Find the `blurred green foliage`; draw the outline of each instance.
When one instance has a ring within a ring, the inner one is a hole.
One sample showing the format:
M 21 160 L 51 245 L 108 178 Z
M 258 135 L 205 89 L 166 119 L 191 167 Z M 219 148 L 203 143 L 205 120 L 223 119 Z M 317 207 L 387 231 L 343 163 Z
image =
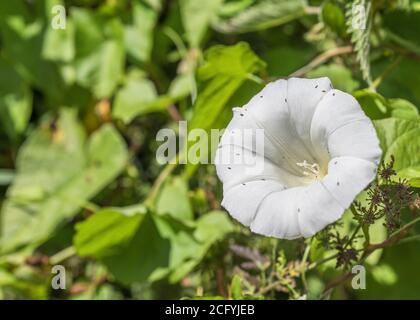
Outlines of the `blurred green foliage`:
M 334 253 L 318 245 L 318 240 L 283 241 L 254 235 L 231 219 L 220 207 L 222 189 L 212 165 L 160 166 L 154 156 L 159 145 L 155 138 L 158 130 L 165 127 L 176 129 L 177 120 L 189 120 L 189 129 L 224 128 L 231 117 L 231 108 L 245 103 L 268 81 L 293 75 L 311 77 L 329 76 L 336 88 L 353 93 L 376 126 L 386 162 L 394 155 L 397 177 L 407 179 L 413 188 L 420 188 L 420 71 L 419 54 L 420 2 L 405 0 L 99 0 L 16 0 L 0 2 L 0 298 L 51 299 L 91 299 L 210 298 L 255 299 L 320 298 L 325 284 L 342 271 L 331 261 L 311 269 L 305 267 Z M 334 292 L 333 298 L 420 298 L 417 279 L 419 227 L 410 229 L 409 242 L 376 252 L 367 261 L 367 290 L 354 291 L 345 283 Z M 54 263 L 66 266 L 66 290 L 52 290 L 51 285 L 51 267 Z M 364 30 L 351 27 L 355 17 L 354 4 L 365 9 L 367 21 Z M 387 232 L 380 222 L 371 228 L 371 240 L 378 242 L 386 240 Z M 341 220 L 341 230 L 345 235 L 355 228 L 349 212 Z M 412 220 L 414 211 L 406 210 L 403 221 Z M 65 15 L 60 17 L 60 8 L 65 8 Z M 64 29 L 53 27 L 65 23 Z

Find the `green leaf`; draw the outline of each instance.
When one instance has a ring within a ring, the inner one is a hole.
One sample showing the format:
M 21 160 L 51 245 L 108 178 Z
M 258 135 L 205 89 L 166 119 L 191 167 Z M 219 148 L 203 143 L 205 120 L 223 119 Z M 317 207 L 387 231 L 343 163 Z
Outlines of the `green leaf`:
M 254 5 L 250 6 L 245 9 L 240 11 L 232 17 L 226 18 L 219 17 L 212 25 L 217 31 L 228 33 L 242 33 L 267 29 L 275 27 L 286 23 L 305 15 L 305 8 L 306 2 L 303 0 L 264 0 L 260 1 L 256 1 Z
M 330 64 L 328 65 L 324 65 L 312 70 L 305 75 L 309 78 L 315 78 L 324 76 L 329 77 L 333 84 L 335 88 L 347 92 L 352 92 L 359 87 L 359 82 L 353 78 L 350 70 L 345 67 L 341 65 L 335 64 Z
M 29 87 L 11 65 L 6 61 L 0 57 L 0 120 L 2 129 L 9 137 L 12 141 L 17 139 L 24 131 L 29 121 L 32 108 L 32 93 Z
M 71 16 L 75 24 L 76 50 L 75 64 L 76 68 L 76 82 L 87 88 L 91 88 L 97 98 L 105 98 L 111 96 L 122 78 L 125 61 L 125 52 L 124 47 L 123 26 L 119 20 L 108 20 L 85 9 L 74 9 Z
M 124 51 L 121 41 L 110 40 L 104 42 L 101 47 L 100 52 L 98 52 L 98 56 L 94 56 L 95 58 L 97 70 L 93 76 L 92 80 L 95 84 L 93 88 L 95 95 L 99 98 L 111 96 L 118 84 L 123 73 L 124 63 Z
M 181 222 L 168 216 L 151 213 L 138 213 L 124 214 L 118 211 L 118 207 L 99 211 L 85 221 L 77 225 L 74 243 L 79 255 L 97 258 L 105 264 L 117 280 L 125 284 L 140 281 L 155 281 L 167 276 L 172 283 L 180 280 L 198 264 L 205 255 L 210 246 L 217 240 L 221 239 L 227 232 L 231 231 L 232 227 L 224 212 L 212 212 L 203 216 L 197 223 L 197 228 L 193 236 L 193 229 L 186 226 Z
M 221 211 L 212 211 L 199 218 L 197 222 L 197 227 L 194 233 L 195 238 L 201 242 L 206 243 L 212 243 L 223 238 L 226 234 L 233 231 L 233 224 L 227 216 L 225 212 Z
M 330 1 L 323 3 L 321 14 L 322 21 L 338 35 L 338 36 L 343 37 L 346 35 L 346 29 L 345 16 L 343 10 L 336 4 Z
M 243 299 L 242 290 L 242 280 L 240 276 L 238 275 L 234 275 L 232 279 L 231 283 L 229 287 L 229 291 L 231 299 L 235 300 L 239 300 Z
M 15 65 L 18 72 L 25 80 L 43 92 L 54 102 L 61 101 L 61 94 L 64 89 L 64 81 L 59 66 L 54 63 L 43 58 L 42 55 L 43 42 L 44 40 L 42 30 L 43 25 L 40 19 L 28 24 L 24 19 L 22 15 L 5 16 L 4 19 L 0 19 L 0 33 L 2 37 L 2 47 L 4 55 L 8 62 Z
M 354 97 L 358 100 L 363 110 L 369 118 L 373 120 L 386 118 L 391 116 L 391 112 L 386 99 L 381 95 L 375 92 L 368 89 L 356 90 L 358 91 L 353 92 Z
M 413 11 L 409 12 L 405 11 L 400 11 L 396 10 L 388 13 L 384 15 L 384 25 L 387 30 L 386 35 L 390 40 L 415 53 L 420 55 L 420 41 L 417 30 L 419 29 L 420 25 L 420 11 Z
M 142 76 L 133 75 L 129 75 L 125 84 L 117 93 L 115 99 L 113 109 L 113 116 L 120 119 L 125 123 L 128 123 L 137 116 L 152 112 L 164 110 L 167 105 L 163 99 L 158 100 L 156 90 L 152 82 Z
M 125 27 L 125 47 L 128 55 L 137 61 L 142 62 L 148 62 L 152 51 L 154 30 L 158 16 L 158 10 L 139 1 L 134 1 L 133 4 L 132 14 L 133 24 Z
M 403 99 L 395 98 L 397 99 L 389 99 L 388 102 L 389 106 L 391 109 L 391 113 L 392 117 L 404 119 L 409 120 L 414 120 L 417 118 L 419 118 L 419 114 L 418 110 L 415 105 L 408 101 Z
M 233 46 L 224 46 L 220 45 L 214 46 L 207 50 L 205 54 L 205 63 L 199 70 L 199 77 L 203 80 L 208 80 L 224 76 L 228 76 L 234 78 L 239 78 L 243 80 L 247 78 L 252 74 L 261 70 L 265 67 L 265 63 L 257 57 L 248 44 L 244 42 L 241 42 Z
M 186 182 L 183 178 L 179 177 L 175 177 L 173 178 L 167 179 L 156 201 L 156 212 L 164 214 L 168 214 L 182 221 L 192 220 L 193 216 L 192 208 L 189 200 L 188 191 L 188 186 Z
M 170 264 L 170 258 L 171 244 L 170 239 L 164 237 L 157 227 L 155 219 L 151 214 L 146 214 L 132 237 L 130 242 L 115 252 L 115 254 L 104 258 L 103 261 L 114 276 L 122 283 L 127 284 L 138 281 L 138 282 L 149 280 L 163 268 L 167 268 Z
M 2 186 L 9 185 L 13 180 L 15 176 L 15 174 L 13 170 L 5 169 L 0 169 L 0 186 Z
M 409 183 L 413 178 L 413 183 L 420 175 L 420 121 L 418 120 L 407 120 L 396 118 L 391 118 L 374 121 L 374 123 L 381 143 L 381 147 L 383 151 L 383 157 L 385 161 L 389 161 L 392 154 L 395 158 L 394 170 L 395 169 L 398 177 L 409 179 Z
M 189 130 L 199 128 L 208 132 L 212 129 L 222 128 L 226 125 L 226 121 L 231 114 L 231 109 L 226 108 L 227 104 L 241 87 L 246 84 L 246 80 L 252 78 L 254 73 L 261 71 L 265 67 L 265 63 L 256 56 L 247 43 L 241 42 L 233 46 L 215 46 L 209 49 L 205 55 L 205 63 L 199 70 L 199 77 L 205 81 L 203 89 L 199 93 L 194 107 L 194 111 L 188 127 Z M 196 170 L 197 165 L 188 162 L 186 170 L 186 175 L 190 175 Z M 204 160 L 208 159 L 207 148 L 202 149 L 205 153 L 197 155 L 200 159 Z M 194 141 L 189 141 L 188 148 L 195 144 Z M 202 139 L 198 143 L 204 143 L 206 139 Z
M 391 266 L 387 264 L 381 264 L 372 267 L 372 275 L 375 280 L 380 284 L 385 285 L 392 285 L 396 283 L 398 279 L 397 275 Z
M 110 125 L 105 125 L 93 133 L 91 137 L 86 141 L 84 132 L 78 124 L 74 113 L 64 109 L 56 123 L 51 119 L 35 130 L 21 148 L 18 155 L 16 177 L 7 192 L 7 198 L 3 205 L 1 213 L 1 233 L 0 243 L 2 251 L 8 251 L 29 243 L 41 243 L 50 237 L 58 225 L 75 215 L 86 202 L 112 181 L 119 174 L 126 164 L 127 158 L 127 151 L 124 141 L 115 129 Z
M 11 272 L 0 268 L 0 299 L 4 300 L 15 299 L 24 299 L 43 300 L 48 298 L 48 280 L 33 268 L 26 265 L 23 265 L 18 267 Z
M 368 0 L 354 0 L 354 1 L 346 3 L 346 12 L 345 12 L 347 28 L 348 33 L 351 34 L 351 41 L 354 45 L 354 50 L 356 53 L 356 58 L 359 63 L 361 72 L 364 80 L 370 85 L 372 81 L 371 77 L 370 62 L 370 36 L 373 22 L 372 21 L 372 2 Z M 359 27 L 354 27 L 353 24 L 358 21 L 361 21 L 361 7 L 364 11 L 366 19 L 366 25 Z M 360 8 L 358 11 L 353 8 Z
M 44 40 L 42 48 L 42 57 L 47 60 L 60 61 L 69 62 L 73 60 L 75 55 L 74 25 L 70 19 L 66 21 L 66 25 L 65 29 L 59 29 L 47 28 L 44 36 Z
M 375 120 L 387 118 L 392 117 L 410 120 L 413 120 L 419 118 L 419 114 L 417 108 L 410 102 L 406 100 L 398 98 L 394 99 L 387 99 L 378 93 L 367 89 L 363 89 L 361 90 L 356 90 L 353 94 L 360 104 L 365 112 L 371 119 Z
M 78 254 L 81 256 L 93 256 L 98 258 L 102 258 L 117 253 L 121 246 L 123 246 L 132 239 L 144 217 L 144 214 L 139 214 L 125 215 L 111 209 L 105 209 L 95 213 L 95 214 L 88 219 L 76 225 L 76 235 L 74 239 L 74 244 Z
M 215 16 L 223 0 L 203 0 L 199 1 L 193 0 L 180 0 L 180 9 L 182 21 L 190 47 L 195 48 L 199 48 L 202 40 L 208 28 L 209 23 Z
M 267 72 L 270 76 L 277 77 L 285 77 L 289 75 L 304 65 L 306 65 L 317 53 L 316 49 L 312 46 L 306 45 L 302 46 L 280 45 L 273 48 L 268 48 L 261 53 L 261 57 L 267 64 Z
M 386 76 L 378 88 L 378 92 L 385 96 L 403 98 L 413 102 L 420 109 L 420 92 L 417 85 L 420 81 L 420 64 L 416 61 L 412 59 L 403 57 L 400 61 Z M 373 65 L 375 73 L 378 74 L 384 73 L 389 67 L 389 59 L 384 59 Z

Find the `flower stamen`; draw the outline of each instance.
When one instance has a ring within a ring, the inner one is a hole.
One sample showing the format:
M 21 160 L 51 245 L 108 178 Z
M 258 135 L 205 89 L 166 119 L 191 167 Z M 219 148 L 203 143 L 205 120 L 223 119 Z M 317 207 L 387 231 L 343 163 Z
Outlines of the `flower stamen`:
M 318 179 L 320 176 L 320 167 L 318 163 L 309 164 L 305 159 L 303 162 L 297 162 L 296 165 L 304 169 L 305 170 L 302 170 L 303 175 L 315 178 L 316 179 Z

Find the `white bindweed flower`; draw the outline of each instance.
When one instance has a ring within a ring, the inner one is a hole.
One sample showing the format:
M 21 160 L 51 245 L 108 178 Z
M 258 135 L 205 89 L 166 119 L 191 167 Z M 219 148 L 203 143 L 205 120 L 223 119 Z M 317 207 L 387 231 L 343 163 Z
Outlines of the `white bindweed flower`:
M 272 82 L 241 108 L 235 108 L 233 117 L 221 139 L 216 155 L 216 171 L 223 184 L 223 198 L 222 205 L 233 217 L 256 233 L 269 236 L 288 239 L 311 236 L 329 224 L 339 219 L 355 198 L 374 178 L 381 153 L 377 136 L 372 123 L 353 96 L 341 91 L 333 89 L 330 80 L 326 77 L 315 79 L 306 79 L 294 78 Z M 250 128 L 255 129 L 264 129 L 264 143 L 263 154 L 259 151 L 253 138 L 233 139 L 235 132 Z M 232 153 L 236 156 L 253 157 L 258 161 L 265 163 L 261 171 L 246 170 L 250 164 L 234 161 L 217 164 L 219 158 L 229 158 Z

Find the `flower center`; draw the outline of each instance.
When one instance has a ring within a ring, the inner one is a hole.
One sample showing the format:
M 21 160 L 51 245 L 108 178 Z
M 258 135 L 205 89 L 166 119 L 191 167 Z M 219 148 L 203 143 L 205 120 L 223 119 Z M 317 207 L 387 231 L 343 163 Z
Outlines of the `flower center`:
M 317 163 L 309 163 L 305 160 L 302 162 L 297 162 L 296 164 L 297 166 L 302 168 L 302 174 L 308 177 L 313 179 L 318 180 L 322 178 L 322 175 L 319 164 Z

